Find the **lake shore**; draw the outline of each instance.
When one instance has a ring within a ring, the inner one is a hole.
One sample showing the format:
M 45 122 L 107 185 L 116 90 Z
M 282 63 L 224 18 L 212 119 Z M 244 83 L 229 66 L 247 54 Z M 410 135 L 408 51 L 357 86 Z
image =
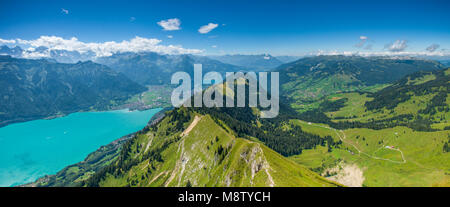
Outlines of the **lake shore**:
M 13 124 L 0 128 L 0 186 L 16 186 L 34 181 L 42 176 L 56 173 L 68 165 L 79 162 L 87 157 L 87 155 L 95 151 L 106 144 L 111 143 L 131 133 L 141 130 L 146 126 L 153 116 L 164 109 L 160 108 L 142 111 L 124 109 L 111 111 L 78 112 L 50 119 L 42 119 Z

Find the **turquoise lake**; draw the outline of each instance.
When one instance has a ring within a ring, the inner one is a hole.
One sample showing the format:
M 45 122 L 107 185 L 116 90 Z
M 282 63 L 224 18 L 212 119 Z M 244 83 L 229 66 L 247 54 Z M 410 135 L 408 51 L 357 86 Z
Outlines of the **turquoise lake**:
M 67 116 L 48 120 L 37 120 L 9 125 L 4 127 L 0 128 L 0 186 L 13 186 L 35 181 L 39 177 L 49 174 L 54 174 L 68 165 L 82 161 L 90 153 L 120 137 L 141 130 L 148 122 L 152 116 L 161 110 L 160 108 L 143 111 L 136 111 L 122 110 L 99 112 L 84 112 L 74 113 Z

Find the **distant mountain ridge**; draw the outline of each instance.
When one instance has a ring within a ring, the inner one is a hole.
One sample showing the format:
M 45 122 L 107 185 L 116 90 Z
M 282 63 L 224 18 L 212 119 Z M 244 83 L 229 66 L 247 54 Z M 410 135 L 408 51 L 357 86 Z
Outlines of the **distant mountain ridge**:
M 284 63 L 287 63 L 295 61 L 303 57 L 301 56 L 275 56 L 276 58 Z
M 280 72 L 281 93 L 296 102 L 316 100 L 324 96 L 338 92 L 353 91 L 369 86 L 380 84 L 386 84 L 400 79 L 409 74 L 422 70 L 428 71 L 441 69 L 445 66 L 436 61 L 412 58 L 378 57 L 344 56 L 316 56 L 312 57 L 303 58 L 293 62 L 279 66 L 276 71 Z
M 401 186 L 430 186 L 442 183 L 443 186 L 448 186 L 448 154 L 442 146 L 449 143 L 447 131 L 448 109 L 448 81 L 449 69 L 409 73 L 419 68 L 409 64 L 416 64 L 427 69 L 441 66 L 435 62 L 412 59 L 375 58 L 368 60 L 380 63 L 381 70 L 374 72 L 375 75 L 390 74 L 384 70 L 402 71 L 409 74 L 374 92 L 337 92 L 319 99 L 317 113 L 297 113 L 286 105 L 293 102 L 280 101 L 280 115 L 273 119 L 263 119 L 259 118 L 260 107 L 212 108 L 203 107 L 195 108 L 177 108 L 167 111 L 162 118 L 135 134 L 120 147 L 106 146 L 91 154 L 84 162 L 69 166 L 55 175 L 42 178 L 30 185 L 37 186 L 235 186 L 336 186 L 337 184 L 320 177 L 318 174 L 330 179 L 338 177 L 347 164 L 353 164 L 360 174 L 361 182 L 357 186 L 387 186 L 391 183 Z M 355 71 L 366 71 L 368 67 L 356 67 L 364 64 L 350 58 L 326 57 L 332 59 L 338 59 L 341 67 L 326 67 L 328 62 L 321 60 L 325 67 L 311 70 L 290 71 L 294 77 L 305 80 L 312 77 L 332 74 L 325 80 L 334 80 L 333 74 L 354 72 L 352 80 L 365 85 L 370 81 L 360 77 Z M 411 112 L 415 105 L 420 116 L 427 114 L 434 119 L 441 129 L 429 131 L 421 129 L 423 119 Z M 416 92 L 416 96 L 408 100 L 402 101 L 393 108 L 388 105 L 405 95 L 410 95 Z M 366 104 L 373 102 L 375 106 L 370 109 L 366 108 Z M 418 164 L 430 166 L 421 168 Z M 397 177 L 394 183 L 390 177 Z M 323 85 L 313 85 L 318 89 Z M 433 179 L 424 177 L 429 174 Z M 393 66 L 401 66 L 396 70 Z
M 75 112 L 83 110 L 100 109 L 104 110 L 113 103 L 124 101 L 133 95 L 146 90 L 146 88 L 130 80 L 122 74 L 116 72 L 105 66 L 90 61 L 73 64 L 54 63 L 46 60 L 19 59 L 8 56 L 0 56 L 0 100 L 0 126 L 15 122 L 24 121 Z
M 132 80 L 138 83 L 148 85 L 152 85 L 169 84 L 171 80 L 171 77 L 175 72 L 182 71 L 189 73 L 193 78 L 194 64 L 202 64 L 203 72 L 204 73 L 211 71 L 215 71 L 220 73 L 224 76 L 226 72 L 236 72 L 245 70 L 245 68 L 220 62 L 203 56 L 185 55 L 163 55 L 152 52 L 146 52 L 144 53 L 125 53 L 115 54 L 111 56 L 98 58 L 95 62 L 106 65 L 115 70 L 124 74 Z
M 234 55 L 212 56 L 207 56 L 210 58 L 221 61 L 221 62 L 230 64 L 244 67 L 248 70 L 266 70 L 273 69 L 279 66 L 284 63 L 275 57 L 268 54 L 263 54 L 259 55 Z
M 0 55 L 9 55 L 15 58 L 19 58 L 42 59 L 50 59 L 62 63 L 76 63 L 80 61 L 87 61 L 95 59 L 95 53 L 89 51 L 85 53 L 81 53 L 77 51 L 59 50 L 50 50 L 46 47 L 41 46 L 41 47 L 36 48 L 32 51 L 25 50 L 18 46 L 11 48 L 5 45 L 0 47 Z
M 13 57 L 22 57 L 23 53 L 23 49 L 21 47 L 17 46 L 16 46 L 13 48 L 11 48 L 5 45 L 4 45 L 0 47 L 0 55 L 9 55 Z

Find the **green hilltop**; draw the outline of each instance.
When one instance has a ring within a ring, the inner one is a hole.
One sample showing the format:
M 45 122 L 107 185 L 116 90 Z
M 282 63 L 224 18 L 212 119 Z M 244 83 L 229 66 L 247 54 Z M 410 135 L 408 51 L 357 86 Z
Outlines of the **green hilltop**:
M 110 163 L 94 174 L 80 164 L 69 167 L 62 173 L 38 180 L 33 186 L 63 186 L 67 184 L 74 186 L 338 186 L 340 185 L 327 180 L 306 168 L 284 157 L 257 141 L 236 137 L 229 127 L 224 124 L 219 125 L 210 115 L 201 114 L 185 108 L 180 108 L 167 112 L 162 120 L 138 133 L 123 144 L 119 153 L 113 150 L 114 159 L 110 159 Z M 98 162 L 102 162 L 101 158 Z
M 284 86 L 291 84 L 296 87 L 283 89 L 279 115 L 272 119 L 261 119 L 259 113 L 263 108 L 258 107 L 228 108 L 176 108 L 159 115 L 149 126 L 133 135 L 105 146 L 88 156 L 85 161 L 67 167 L 55 175 L 45 177 L 29 185 L 36 186 L 341 186 L 442 186 L 450 186 L 450 128 L 449 95 L 450 69 L 438 69 L 442 66 L 438 62 L 412 59 L 393 59 L 378 57 L 371 58 L 328 56 L 300 60 L 284 66 L 286 70 L 279 70 Z M 353 89 L 348 83 L 343 85 L 344 91 L 335 87 L 328 88 L 315 84 L 317 80 L 326 82 L 343 82 L 335 78 L 343 74 L 352 74 Z M 296 96 L 315 87 L 320 88 L 319 93 L 308 99 Z M 323 68 L 317 73 L 311 73 L 311 65 Z M 301 85 L 305 78 L 315 82 Z M 212 86 L 225 88 L 223 84 Z M 368 71 L 371 76 L 363 75 Z M 383 76 L 390 77 L 382 81 Z
M 419 71 L 430 71 L 444 68 L 444 66 L 438 62 L 429 60 L 417 59 L 412 58 L 396 59 L 389 57 L 375 57 L 343 56 L 340 55 L 336 56 L 319 56 L 303 58 L 296 61 L 279 66 L 276 71 L 280 72 L 281 93 L 292 102 L 292 106 L 300 111 L 304 111 L 316 106 L 314 102 L 323 97 L 329 95 L 342 92 L 372 90 L 386 86 L 384 85 L 398 80 L 409 74 Z

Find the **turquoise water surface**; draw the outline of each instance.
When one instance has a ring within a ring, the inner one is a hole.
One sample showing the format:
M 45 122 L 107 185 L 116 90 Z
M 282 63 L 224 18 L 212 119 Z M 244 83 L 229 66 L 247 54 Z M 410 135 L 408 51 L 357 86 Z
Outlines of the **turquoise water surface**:
M 145 126 L 152 116 L 161 110 L 160 108 L 143 111 L 135 111 L 123 110 L 100 112 L 86 112 L 74 113 L 67 116 L 48 120 L 38 120 L 21 123 L 13 124 L 0 128 L 0 186 L 11 186 L 18 185 L 34 181 L 41 176 L 49 174 L 54 174 L 66 166 L 83 160 L 88 154 L 120 137 L 140 130 Z

